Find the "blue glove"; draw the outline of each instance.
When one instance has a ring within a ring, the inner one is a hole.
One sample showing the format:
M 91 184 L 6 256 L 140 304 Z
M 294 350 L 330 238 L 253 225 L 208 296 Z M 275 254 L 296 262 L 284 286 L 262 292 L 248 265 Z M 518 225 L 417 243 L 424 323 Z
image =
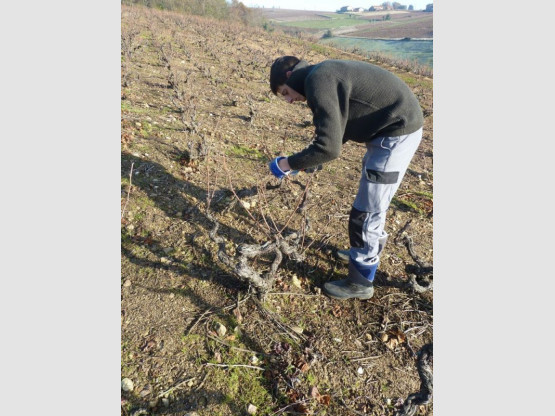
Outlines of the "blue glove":
M 285 176 L 289 175 L 291 172 L 290 170 L 286 171 L 287 172 L 282 171 L 278 164 L 280 160 L 284 159 L 286 158 L 282 156 L 280 157 L 276 157 L 269 165 L 270 170 L 271 172 L 276 178 L 281 179 Z

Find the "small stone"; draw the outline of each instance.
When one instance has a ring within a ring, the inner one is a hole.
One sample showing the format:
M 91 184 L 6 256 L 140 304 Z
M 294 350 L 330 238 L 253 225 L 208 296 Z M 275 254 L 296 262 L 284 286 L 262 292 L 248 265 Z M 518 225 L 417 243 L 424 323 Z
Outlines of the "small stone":
M 218 336 L 222 337 L 225 336 L 226 332 L 227 332 L 227 328 L 222 324 L 218 322 L 217 324 L 216 322 L 216 331 L 218 335 Z
M 294 332 L 298 334 L 302 334 L 304 330 L 302 330 L 304 329 L 298 326 L 292 326 L 291 328 Z
M 338 338 L 333 338 L 333 342 L 334 341 L 338 343 L 341 343 L 342 341 L 342 339 Z
M 259 363 L 259 360 L 257 356 L 255 355 L 253 355 L 250 360 L 251 364 L 255 365 Z
M 364 371 L 362 367 L 360 367 L 357 369 L 357 373 L 360 375 L 361 375 L 365 372 Z
M 245 201 L 241 201 L 242 206 L 246 209 L 248 209 L 246 210 L 250 209 L 251 205 L 250 203 Z
M 166 398 L 162 398 L 161 401 L 163 406 L 165 407 L 169 407 L 169 399 Z
M 134 387 L 133 381 L 128 378 L 124 378 L 121 383 L 121 389 L 126 392 L 130 392 L 133 391 Z
M 131 282 L 128 278 L 124 283 L 123 287 L 124 286 L 125 287 L 129 287 L 131 286 Z
M 247 410 L 248 414 L 252 415 L 256 414 L 257 410 L 257 407 L 251 404 L 249 404 L 247 408 Z

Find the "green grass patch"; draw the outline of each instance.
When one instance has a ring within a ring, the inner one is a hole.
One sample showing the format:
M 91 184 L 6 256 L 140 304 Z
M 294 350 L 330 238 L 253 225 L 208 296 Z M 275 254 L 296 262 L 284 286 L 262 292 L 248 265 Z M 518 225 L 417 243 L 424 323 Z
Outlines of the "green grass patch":
M 252 149 L 248 147 L 240 145 L 236 145 L 227 150 L 226 154 L 230 156 L 243 157 L 258 160 L 265 160 L 266 156 L 257 149 Z
M 419 191 L 415 190 L 415 191 L 410 190 L 412 191 L 407 191 L 402 193 L 403 195 L 408 194 L 416 195 L 420 196 L 433 200 L 433 193 L 425 191 Z
M 324 55 L 328 55 L 330 52 L 329 48 L 323 46 L 318 44 L 311 44 L 310 47 L 310 49 L 316 52 Z
M 400 198 L 394 197 L 391 203 L 393 205 L 398 208 L 402 210 L 408 211 L 412 211 L 416 212 L 420 214 L 424 214 L 424 211 L 415 203 L 411 201 L 402 199 Z
M 155 202 L 147 196 L 141 195 L 142 196 L 138 196 L 133 199 L 134 205 L 134 206 L 144 210 L 144 209 L 154 207 L 156 206 Z
M 428 90 L 433 91 L 433 79 L 423 79 L 421 80 L 420 81 L 420 86 L 424 89 Z
M 145 40 L 152 40 L 153 38 L 153 34 L 149 31 L 144 31 L 146 32 L 141 32 L 140 37 Z
M 144 138 L 148 138 L 151 134 L 153 130 L 153 128 L 152 124 L 146 121 L 142 121 L 144 122 L 141 122 L 141 128 L 139 134 Z
M 433 90 L 433 80 L 429 79 L 421 79 L 423 78 L 418 79 L 413 76 L 414 75 L 403 73 L 398 73 L 397 75 L 408 85 L 412 87 L 417 86 L 418 86 L 426 90 L 429 89 L 429 90 Z
M 406 84 L 410 86 L 414 86 L 418 84 L 418 80 L 415 78 L 414 77 L 403 74 L 398 74 L 398 75 Z
M 121 111 L 124 111 L 129 113 L 138 114 L 143 114 L 152 113 L 152 109 L 148 108 L 134 107 L 126 100 L 121 100 Z
M 214 368 L 210 376 L 211 384 L 225 395 L 227 403 L 241 409 L 246 409 L 249 404 L 252 404 L 258 408 L 257 414 L 267 415 L 272 414 L 273 406 L 273 399 L 270 393 L 271 387 L 270 383 L 264 378 L 260 370 L 236 367 L 226 369 L 220 368 Z M 225 363 L 232 365 L 231 361 Z M 240 363 L 244 364 L 245 360 Z
M 200 335 L 190 334 L 182 336 L 183 352 L 188 355 L 193 355 L 199 365 L 208 363 L 229 365 L 229 367 L 208 366 L 210 384 L 214 390 L 219 391 L 224 398 L 220 405 L 216 405 L 212 414 L 217 414 L 221 410 L 223 414 L 227 414 L 221 406 L 233 409 L 246 409 L 250 403 L 258 408 L 257 414 L 267 415 L 271 414 L 274 407 L 274 400 L 271 394 L 271 382 L 264 377 L 261 370 L 243 367 L 232 367 L 236 365 L 251 365 L 250 360 L 251 354 L 227 348 L 212 340 L 208 340 Z M 216 362 L 215 355 L 207 351 L 218 351 L 221 355 L 221 362 Z M 256 365 L 264 368 L 267 364 L 262 361 Z M 241 344 L 237 342 L 226 340 L 229 345 Z

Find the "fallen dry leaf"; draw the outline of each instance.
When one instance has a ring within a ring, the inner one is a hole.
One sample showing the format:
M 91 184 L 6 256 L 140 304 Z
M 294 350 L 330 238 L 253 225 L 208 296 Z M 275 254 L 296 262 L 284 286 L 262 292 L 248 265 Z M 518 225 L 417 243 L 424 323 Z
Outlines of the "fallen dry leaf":
M 299 399 L 299 394 L 294 390 L 290 390 L 287 392 L 288 398 L 289 396 L 290 401 L 295 402 Z
M 387 333 L 382 334 L 381 339 L 389 349 L 394 349 L 400 344 L 406 342 L 406 336 L 401 330 L 397 329 L 388 330 Z
M 336 317 L 341 317 L 343 314 L 343 310 L 342 312 L 341 306 L 337 305 L 334 305 L 331 310 L 332 314 Z
M 329 405 L 331 400 L 331 396 L 329 395 L 321 395 L 318 399 L 318 401 L 326 406 L 328 406 Z
M 296 367 L 300 369 L 303 373 L 305 373 L 310 369 L 310 365 L 304 360 L 301 359 L 296 363 Z

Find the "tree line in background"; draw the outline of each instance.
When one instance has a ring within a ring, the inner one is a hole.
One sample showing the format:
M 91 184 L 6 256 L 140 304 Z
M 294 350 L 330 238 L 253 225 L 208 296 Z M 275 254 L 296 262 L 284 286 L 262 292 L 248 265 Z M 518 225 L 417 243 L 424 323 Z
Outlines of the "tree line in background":
M 248 25 L 260 24 L 258 14 L 254 13 L 253 10 L 247 7 L 241 1 L 233 0 L 229 3 L 225 0 L 121 0 L 121 4 L 131 5 L 132 4 L 137 4 L 156 9 L 183 12 L 189 14 L 212 17 L 225 20 L 239 21 Z

